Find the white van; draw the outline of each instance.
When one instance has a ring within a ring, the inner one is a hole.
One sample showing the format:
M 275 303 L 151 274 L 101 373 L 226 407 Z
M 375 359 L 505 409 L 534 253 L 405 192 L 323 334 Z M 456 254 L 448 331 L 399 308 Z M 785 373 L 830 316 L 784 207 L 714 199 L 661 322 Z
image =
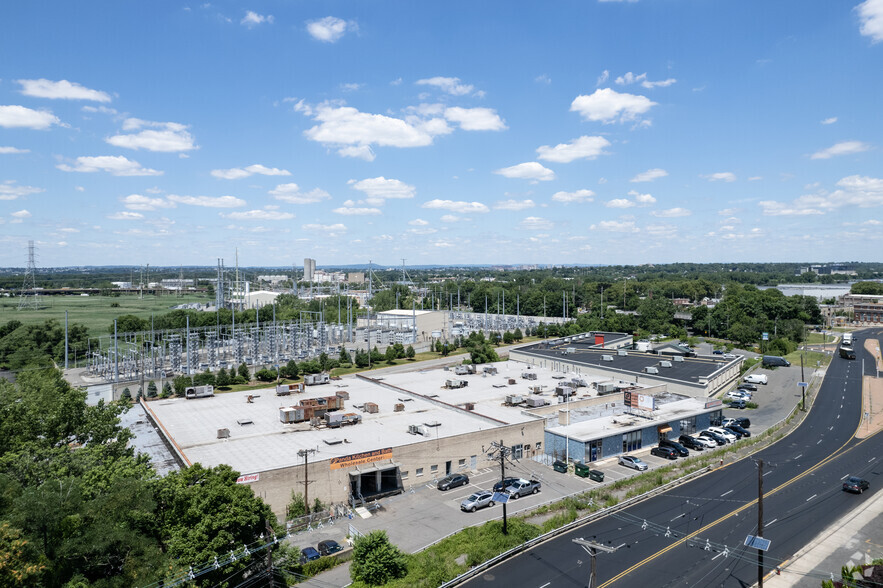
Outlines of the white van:
M 752 374 L 744 377 L 744 382 L 748 383 L 757 384 L 761 384 L 765 385 L 769 382 L 766 374 Z

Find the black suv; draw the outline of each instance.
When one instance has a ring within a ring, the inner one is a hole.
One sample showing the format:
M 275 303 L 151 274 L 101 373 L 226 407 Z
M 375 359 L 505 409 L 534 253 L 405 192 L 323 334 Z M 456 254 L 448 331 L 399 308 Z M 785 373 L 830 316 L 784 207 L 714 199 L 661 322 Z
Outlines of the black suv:
M 659 441 L 659 447 L 668 447 L 673 449 L 677 452 L 679 457 L 685 457 L 689 456 L 689 452 L 685 446 L 675 441 L 667 439 Z
M 747 390 L 752 392 L 756 392 L 758 389 L 756 385 L 748 383 L 743 382 L 738 385 L 737 389 L 742 390 Z
M 504 492 L 505 489 L 513 483 L 519 480 L 521 478 L 513 477 L 504 478 L 502 481 L 496 483 L 493 487 L 493 491 L 499 493 Z
M 322 556 L 330 555 L 337 552 L 341 551 L 342 547 L 336 541 L 332 540 L 325 540 L 320 542 L 319 542 L 317 547 L 320 554 Z
M 750 424 L 750 419 L 746 417 L 735 417 L 734 419 L 736 424 L 746 429 L 750 428 L 751 422 Z
M 660 446 L 652 447 L 649 454 L 673 460 L 678 458 L 678 452 L 674 449 L 670 447 Z
M 750 437 L 751 433 L 747 429 L 740 425 L 735 423 L 731 423 L 725 427 L 725 428 L 741 435 L 741 437 Z
M 706 448 L 702 443 L 698 442 L 695 438 L 689 435 L 681 435 L 678 440 L 685 447 L 694 450 L 698 451 L 702 451 Z

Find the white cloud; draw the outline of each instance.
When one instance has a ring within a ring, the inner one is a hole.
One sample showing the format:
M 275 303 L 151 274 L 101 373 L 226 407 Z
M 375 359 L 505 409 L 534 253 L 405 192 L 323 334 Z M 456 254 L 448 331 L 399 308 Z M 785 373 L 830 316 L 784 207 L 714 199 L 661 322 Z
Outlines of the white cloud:
M 549 75 L 545 74 L 542 74 L 534 78 L 535 83 L 551 84 L 551 79 Z
M 133 210 L 150 211 L 156 210 L 162 208 L 172 208 L 176 206 L 174 202 L 161 198 L 152 198 L 137 194 L 132 194 L 120 199 L 127 209 Z
M 872 148 L 869 144 L 859 141 L 844 141 L 836 144 L 826 149 L 821 150 L 811 155 L 811 159 L 828 159 L 835 156 L 852 154 L 866 151 Z
M 654 168 L 638 174 L 629 181 L 634 183 L 645 182 L 649 182 L 659 178 L 665 177 L 669 175 L 666 170 L 659 168 Z
M 559 163 L 568 163 L 578 159 L 587 159 L 592 160 L 605 153 L 603 150 L 611 144 L 606 138 L 599 136 L 582 136 L 568 143 L 563 143 L 559 144 L 554 147 L 544 146 L 537 148 L 538 158 L 545 161 L 549 161 Z
M 252 11 L 247 11 L 245 15 L 239 23 L 245 26 L 251 28 L 264 23 L 272 24 L 275 18 L 271 15 L 262 15 Z
M 330 234 L 341 233 L 347 231 L 347 227 L 340 223 L 327 225 L 321 224 L 306 224 L 302 225 L 302 229 L 311 231 L 326 232 Z
M 803 195 L 788 203 L 773 201 L 763 201 L 759 202 L 765 216 L 793 216 L 820 215 L 847 206 L 857 208 L 869 208 L 883 206 L 883 179 L 856 175 L 844 177 L 836 184 L 840 188 L 830 193 L 823 191 L 815 194 Z
M 464 219 L 455 215 L 445 214 L 447 215 L 443 215 L 440 219 L 441 222 L 449 223 L 453 223 L 458 222 Z
M 240 211 L 228 213 L 221 213 L 221 216 L 233 220 L 259 220 L 264 221 L 289 220 L 295 218 L 295 215 L 291 213 L 280 212 L 277 210 L 258 210 Z
M 706 179 L 709 181 L 716 181 L 733 182 L 737 179 L 734 173 L 728 172 L 720 172 L 704 175 L 699 176 Z
M 520 200 L 511 199 L 507 200 L 495 202 L 494 209 L 501 210 L 519 211 L 522 210 L 535 207 L 535 203 L 531 199 Z
M 379 208 L 357 207 L 338 207 L 340 208 L 333 209 L 332 212 L 343 215 L 355 216 L 378 215 L 382 214 L 382 212 Z
M 856 7 L 861 21 L 860 31 L 862 35 L 871 37 L 873 43 L 883 41 L 883 0 L 866 0 Z
M 304 193 L 296 183 L 288 183 L 286 184 L 280 184 L 268 192 L 271 195 L 276 199 L 293 204 L 310 204 L 317 203 L 323 200 L 331 198 L 330 194 L 320 188 L 316 188 Z
M 211 175 L 217 178 L 232 180 L 245 178 L 257 174 L 271 176 L 291 176 L 290 172 L 284 169 L 266 167 L 260 164 L 255 164 L 242 168 L 218 169 L 211 171 Z
M 136 212 L 121 211 L 107 216 L 108 219 L 115 220 L 139 220 L 144 218 L 144 215 Z
M 820 121 L 820 124 L 824 125 L 828 125 L 836 123 L 838 119 L 837 117 L 830 117 Z
M 55 81 L 44 79 L 31 80 L 21 79 L 15 81 L 22 86 L 21 94 L 39 98 L 58 99 L 87 100 L 101 102 L 110 102 L 111 98 L 107 93 L 87 88 L 77 83 L 65 80 Z
M 657 87 L 666 87 L 676 83 L 676 79 L 672 78 L 660 81 L 651 81 L 647 79 L 647 73 L 636 75 L 631 72 L 627 72 L 624 76 L 620 76 L 616 78 L 615 83 L 619 85 L 627 85 L 635 83 L 640 83 L 642 87 L 649 89 Z
M 632 196 L 638 204 L 645 205 L 650 205 L 655 203 L 656 199 L 650 194 L 642 194 L 633 190 L 628 192 L 628 195 Z
M 591 225 L 589 229 L 594 229 L 615 232 L 637 232 L 638 230 L 635 225 L 635 221 L 614 221 L 602 221 L 596 224 Z
M 327 145 L 339 148 L 339 154 L 343 156 L 358 157 L 370 160 L 374 157 L 370 150 L 371 145 L 399 147 L 417 147 L 431 145 L 434 135 L 424 126 L 413 125 L 401 119 L 378 114 L 364 113 L 352 107 L 331 105 L 326 103 L 316 107 L 315 111 L 310 110 L 318 124 L 303 132 L 308 139 Z
M 351 187 L 364 193 L 370 198 L 381 199 L 404 199 L 413 198 L 416 194 L 416 187 L 405 183 L 397 179 L 387 178 L 382 176 L 374 178 L 368 178 L 358 181 L 349 179 L 348 183 Z
M 556 176 L 554 172 L 537 162 L 527 162 L 496 170 L 492 172 L 509 178 L 528 179 L 536 181 L 547 181 L 554 180 Z
M 21 149 L 10 146 L 0 146 L 0 154 L 21 154 L 28 153 L 31 151 L 28 149 Z
M 21 219 L 30 218 L 32 215 L 28 210 L 24 209 L 11 213 L 10 217 L 11 216 L 17 219 Z
M 352 82 L 354 83 L 342 83 L 340 86 L 343 91 L 347 92 L 351 92 L 359 90 L 365 84 L 359 83 Z
M 568 203 L 574 202 L 575 203 L 591 202 L 595 194 L 593 191 L 585 189 L 582 189 L 572 192 L 559 191 L 552 195 L 552 200 L 557 202 Z
M 605 206 L 612 208 L 628 208 L 633 207 L 636 205 L 633 201 L 623 198 L 618 199 L 613 199 L 607 202 Z
M 407 232 L 408 233 L 416 235 L 429 235 L 438 232 L 437 229 L 426 227 L 416 228 L 408 229 Z
M 9 128 L 27 128 L 39 130 L 47 129 L 54 124 L 61 124 L 60 120 L 49 111 L 35 110 L 18 105 L 0 105 L 0 127 Z
M 115 176 L 154 176 L 163 175 L 162 171 L 142 167 L 138 162 L 130 160 L 123 156 L 101 156 L 85 157 L 77 157 L 73 166 L 66 164 L 60 164 L 56 166 L 60 170 L 68 172 L 78 172 L 89 173 L 101 171 L 107 172 Z
M 549 230 L 554 227 L 554 223 L 550 220 L 539 217 L 532 217 L 527 217 L 519 224 L 519 228 L 527 230 Z
M 170 201 L 182 204 L 212 208 L 231 208 L 243 206 L 247 203 L 239 198 L 232 196 L 208 197 L 210 196 L 184 196 L 171 194 L 167 197 Z
M 417 219 L 412 220 L 407 223 L 413 226 L 425 226 L 430 224 L 429 222 L 419 218 Z
M 175 152 L 192 150 L 197 148 L 193 141 L 193 137 L 187 130 L 187 126 L 172 122 L 159 122 L 147 121 L 135 118 L 129 118 L 123 122 L 123 131 L 139 131 L 134 133 L 114 135 L 105 139 L 107 143 L 119 147 L 137 150 L 142 149 L 158 152 Z
M 601 75 L 597 78 L 596 85 L 597 86 L 599 86 L 605 83 L 606 83 L 609 78 L 609 72 L 608 70 L 604 70 Z
M 482 203 L 478 202 L 455 201 L 438 199 L 434 199 L 424 203 L 421 207 L 429 209 L 442 209 L 461 214 L 482 213 L 489 212 L 489 208 Z
M 763 177 L 761 176 L 752 176 L 748 178 L 748 181 L 758 181 L 763 179 Z
M 469 131 L 483 131 L 488 130 L 493 131 L 504 130 L 508 128 L 505 123 L 499 116 L 494 109 L 478 107 L 472 108 L 451 107 L 444 110 L 444 115 L 447 120 L 458 123 L 461 129 Z
M 639 116 L 650 110 L 656 103 L 643 96 L 617 92 L 609 88 L 597 89 L 592 95 L 579 95 L 573 100 L 570 110 L 578 112 L 585 120 L 601 122 L 607 124 L 617 122 L 623 122 L 637 120 Z
M 437 76 L 432 78 L 417 80 L 416 85 L 428 85 L 436 87 L 446 93 L 457 96 L 469 94 L 473 91 L 474 86 L 469 84 L 462 84 L 459 78 L 455 77 L 445 77 Z
M 358 30 L 357 24 L 353 21 L 348 22 L 332 16 L 328 16 L 318 20 L 307 22 L 307 32 L 315 39 L 323 42 L 332 43 L 336 42 L 348 32 L 353 32 Z
M 652 215 L 657 217 L 664 218 L 673 218 L 689 216 L 692 214 L 690 210 L 679 207 L 658 211 L 651 212 Z

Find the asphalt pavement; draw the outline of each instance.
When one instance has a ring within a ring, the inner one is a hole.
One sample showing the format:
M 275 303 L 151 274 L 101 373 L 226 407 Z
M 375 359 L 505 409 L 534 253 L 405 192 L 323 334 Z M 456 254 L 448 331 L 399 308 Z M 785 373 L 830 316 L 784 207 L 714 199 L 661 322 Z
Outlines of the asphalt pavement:
M 763 486 L 763 537 L 772 541 L 762 567 L 764 575 L 790 560 L 824 530 L 877 494 L 880 484 L 877 458 L 883 449 L 883 436 L 877 435 L 860 441 L 853 438 L 861 413 L 861 363 L 834 358 L 814 406 L 801 426 L 780 442 L 754 455 L 753 459 L 738 461 L 660 495 L 546 542 L 479 575 L 467 585 L 532 586 L 550 588 L 561 586 L 586 586 L 590 559 L 573 538 L 593 539 L 618 550 L 597 556 L 599 586 L 750 586 L 758 577 L 757 550 L 743 546 L 748 536 L 759 534 L 758 489 Z M 841 491 L 843 477 L 856 474 L 871 479 L 871 491 L 855 497 Z

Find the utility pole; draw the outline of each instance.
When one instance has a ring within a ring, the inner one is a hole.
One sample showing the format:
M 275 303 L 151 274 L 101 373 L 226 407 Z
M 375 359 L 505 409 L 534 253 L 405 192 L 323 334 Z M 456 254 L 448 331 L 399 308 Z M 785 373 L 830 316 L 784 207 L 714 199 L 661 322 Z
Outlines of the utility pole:
M 758 522 L 757 537 L 763 537 L 763 461 L 761 458 L 758 462 Z M 758 549 L 758 587 L 763 588 L 763 582 L 764 574 L 763 567 L 764 553 L 762 549 Z
M 801 384 L 805 384 L 801 386 L 802 396 L 802 410 L 806 412 L 806 381 L 804 375 L 804 356 L 805 355 L 801 354 Z
M 491 449 L 487 455 L 490 460 L 499 461 L 501 468 L 501 483 L 504 483 L 505 477 L 505 462 L 511 453 L 511 449 L 503 444 L 503 439 L 499 443 L 493 442 L 491 445 Z M 508 535 L 507 520 L 507 503 L 503 501 L 503 527 L 502 531 L 504 535 Z M 504 487 L 501 492 L 505 491 Z
M 595 541 L 591 541 L 580 538 L 574 538 L 571 542 L 581 545 L 586 552 L 590 555 L 591 559 L 590 576 L 588 586 L 590 588 L 595 588 L 597 584 L 596 563 L 596 556 L 598 552 L 611 553 L 619 549 L 622 545 L 615 547 L 610 547 Z
M 315 449 L 305 450 L 302 449 L 298 451 L 298 456 L 303 457 L 304 461 L 304 490 L 305 512 L 308 515 L 310 511 L 310 507 L 308 499 L 308 486 L 309 482 L 308 477 L 308 455 L 317 451 Z
M 275 580 L 274 575 L 272 554 L 273 548 L 273 543 L 271 543 L 267 554 L 267 570 L 268 584 L 269 588 L 275 588 Z M 267 539 L 270 540 L 271 538 L 275 539 L 275 534 L 268 520 L 265 520 L 265 527 L 267 534 Z

